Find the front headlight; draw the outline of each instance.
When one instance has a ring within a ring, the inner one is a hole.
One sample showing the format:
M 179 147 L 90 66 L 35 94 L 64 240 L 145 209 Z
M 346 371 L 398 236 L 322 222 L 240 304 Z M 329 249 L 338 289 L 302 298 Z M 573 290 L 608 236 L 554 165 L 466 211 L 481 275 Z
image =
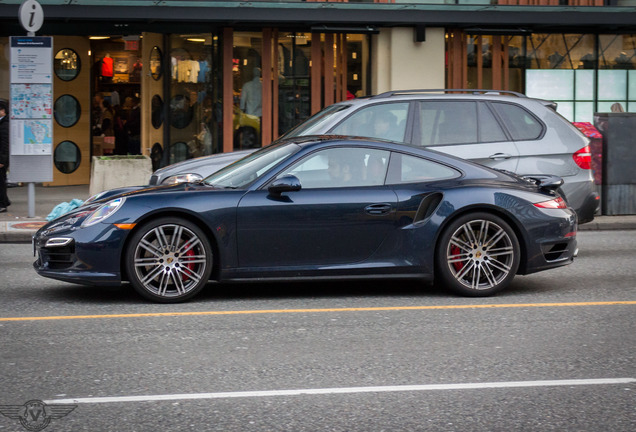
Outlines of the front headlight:
M 202 176 L 195 173 L 188 173 L 184 174 L 180 174 L 168 177 L 161 182 L 161 184 L 165 185 L 183 183 L 188 182 L 192 183 L 193 182 L 198 182 L 202 180 Z
M 103 191 L 91 196 L 87 200 L 83 202 L 82 206 L 85 206 L 99 199 L 108 192 L 107 190 L 105 191 Z
M 125 197 L 121 197 L 110 201 L 102 205 L 93 212 L 89 217 L 85 219 L 81 226 L 86 227 L 91 226 L 100 222 L 111 216 L 113 214 L 122 206 L 125 201 Z

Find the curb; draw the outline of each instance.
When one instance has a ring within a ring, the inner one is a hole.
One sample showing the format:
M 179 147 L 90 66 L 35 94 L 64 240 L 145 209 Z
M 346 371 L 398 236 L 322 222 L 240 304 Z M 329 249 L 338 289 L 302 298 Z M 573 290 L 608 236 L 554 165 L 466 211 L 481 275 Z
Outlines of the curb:
M 603 231 L 626 230 L 636 230 L 636 222 L 631 221 L 601 222 L 597 222 L 593 221 L 579 226 L 577 231 Z
M 37 231 L 37 230 L 48 222 L 39 220 L 31 221 L 27 221 L 23 220 L 11 221 L 0 221 L 0 243 L 29 243 L 32 241 L 32 237 Z

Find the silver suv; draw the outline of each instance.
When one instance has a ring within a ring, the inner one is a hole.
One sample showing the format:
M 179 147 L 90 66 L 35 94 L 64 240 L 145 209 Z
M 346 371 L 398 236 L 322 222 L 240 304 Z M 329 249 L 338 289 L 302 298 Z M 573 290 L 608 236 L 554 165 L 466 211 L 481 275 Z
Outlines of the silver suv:
M 323 134 L 348 135 L 383 139 L 426 147 L 492 167 L 524 175 L 537 174 L 556 175 L 564 179 L 561 191 L 570 206 L 576 210 L 580 224 L 593 220 L 599 201 L 593 182 L 589 141 L 578 129 L 557 113 L 555 103 L 527 97 L 521 93 L 493 90 L 415 90 L 393 91 L 377 95 L 340 102 L 327 107 L 286 133 L 282 138 Z M 176 179 L 175 175 L 189 174 L 203 178 L 221 167 L 214 160 L 218 155 L 199 158 L 197 163 L 188 160 L 189 168 L 181 167 L 177 164 L 161 169 L 154 173 L 151 184 L 158 184 L 170 177 Z M 231 162 L 225 154 L 225 162 Z M 236 159 L 246 153 L 241 152 Z

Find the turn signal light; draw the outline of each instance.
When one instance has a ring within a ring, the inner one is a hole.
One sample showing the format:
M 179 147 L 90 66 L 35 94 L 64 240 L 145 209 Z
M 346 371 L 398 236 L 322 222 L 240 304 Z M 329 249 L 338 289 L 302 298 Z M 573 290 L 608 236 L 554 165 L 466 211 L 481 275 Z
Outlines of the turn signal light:
M 567 205 L 564 199 L 560 197 L 559 197 L 552 200 L 535 203 L 534 202 L 534 206 L 541 208 L 552 209 L 563 209 L 567 208 Z
M 575 152 L 572 156 L 575 163 L 582 169 L 591 169 L 591 151 L 589 145 L 588 145 Z

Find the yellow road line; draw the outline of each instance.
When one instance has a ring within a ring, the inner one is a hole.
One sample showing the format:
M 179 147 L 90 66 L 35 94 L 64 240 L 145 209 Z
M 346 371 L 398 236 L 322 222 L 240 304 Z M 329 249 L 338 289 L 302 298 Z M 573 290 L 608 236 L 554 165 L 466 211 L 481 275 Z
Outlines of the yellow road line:
M 582 302 L 560 303 L 541 303 L 507 304 L 465 305 L 409 306 L 381 307 L 335 308 L 295 309 L 253 310 L 223 311 L 168 312 L 119 314 L 89 315 L 52 316 L 32 317 L 0 317 L 0 322 L 23 321 L 66 320 L 90 319 L 126 318 L 165 317 L 192 316 L 246 315 L 259 314 L 317 313 L 344 312 L 402 311 L 433 310 L 474 309 L 497 308 L 524 308 L 547 307 L 572 307 L 595 306 L 636 305 L 636 301 L 609 301 L 607 302 Z

